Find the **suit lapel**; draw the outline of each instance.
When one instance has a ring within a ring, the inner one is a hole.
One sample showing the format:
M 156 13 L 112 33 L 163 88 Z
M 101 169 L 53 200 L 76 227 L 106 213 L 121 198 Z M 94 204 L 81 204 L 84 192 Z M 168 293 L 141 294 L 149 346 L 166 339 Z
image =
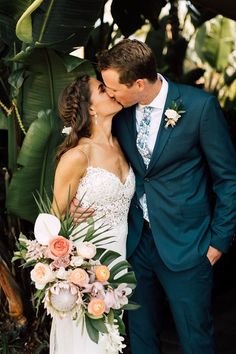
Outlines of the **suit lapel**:
M 168 92 L 166 102 L 164 108 L 160 126 L 156 140 L 154 148 L 147 172 L 148 173 L 157 162 L 160 157 L 163 150 L 174 128 L 171 127 L 165 128 L 165 123 L 166 125 L 165 118 L 165 112 L 167 108 L 171 106 L 172 101 L 177 101 L 180 95 L 177 85 L 170 81 L 168 81 Z

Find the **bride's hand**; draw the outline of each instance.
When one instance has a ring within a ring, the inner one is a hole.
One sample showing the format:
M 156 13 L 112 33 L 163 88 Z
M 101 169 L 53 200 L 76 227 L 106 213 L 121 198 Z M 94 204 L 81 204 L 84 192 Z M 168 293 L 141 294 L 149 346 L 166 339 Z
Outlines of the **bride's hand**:
M 71 216 L 73 216 L 75 222 L 78 223 L 84 222 L 88 220 L 87 219 L 93 216 L 95 211 L 91 208 L 86 208 L 86 209 L 79 206 L 79 200 L 78 200 L 75 198 L 73 198 L 70 205 L 70 212 Z

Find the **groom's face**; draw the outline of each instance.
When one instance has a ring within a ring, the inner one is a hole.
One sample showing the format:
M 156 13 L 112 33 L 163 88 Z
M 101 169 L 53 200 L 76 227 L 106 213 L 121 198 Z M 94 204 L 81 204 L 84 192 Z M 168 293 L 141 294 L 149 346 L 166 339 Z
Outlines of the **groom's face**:
M 128 107 L 133 105 L 139 102 L 143 91 L 142 85 L 140 85 L 140 80 L 135 81 L 132 86 L 128 86 L 119 82 L 119 73 L 114 69 L 106 69 L 101 72 L 102 77 L 106 88 L 106 90 L 109 96 L 115 98 L 117 102 L 121 104 L 124 107 Z

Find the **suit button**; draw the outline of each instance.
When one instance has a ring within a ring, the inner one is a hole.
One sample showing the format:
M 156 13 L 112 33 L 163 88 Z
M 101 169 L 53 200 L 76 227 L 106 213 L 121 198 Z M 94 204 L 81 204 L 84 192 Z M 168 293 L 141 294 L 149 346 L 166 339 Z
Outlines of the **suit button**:
M 151 180 L 148 178 L 144 178 L 144 181 L 149 182 Z

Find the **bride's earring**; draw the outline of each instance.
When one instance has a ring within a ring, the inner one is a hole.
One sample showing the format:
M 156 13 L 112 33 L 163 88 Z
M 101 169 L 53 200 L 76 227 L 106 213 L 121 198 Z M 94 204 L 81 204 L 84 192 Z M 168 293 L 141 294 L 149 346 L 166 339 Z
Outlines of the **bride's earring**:
M 94 122 L 96 126 L 98 123 L 97 117 L 98 118 L 97 114 L 95 114 L 94 117 Z

